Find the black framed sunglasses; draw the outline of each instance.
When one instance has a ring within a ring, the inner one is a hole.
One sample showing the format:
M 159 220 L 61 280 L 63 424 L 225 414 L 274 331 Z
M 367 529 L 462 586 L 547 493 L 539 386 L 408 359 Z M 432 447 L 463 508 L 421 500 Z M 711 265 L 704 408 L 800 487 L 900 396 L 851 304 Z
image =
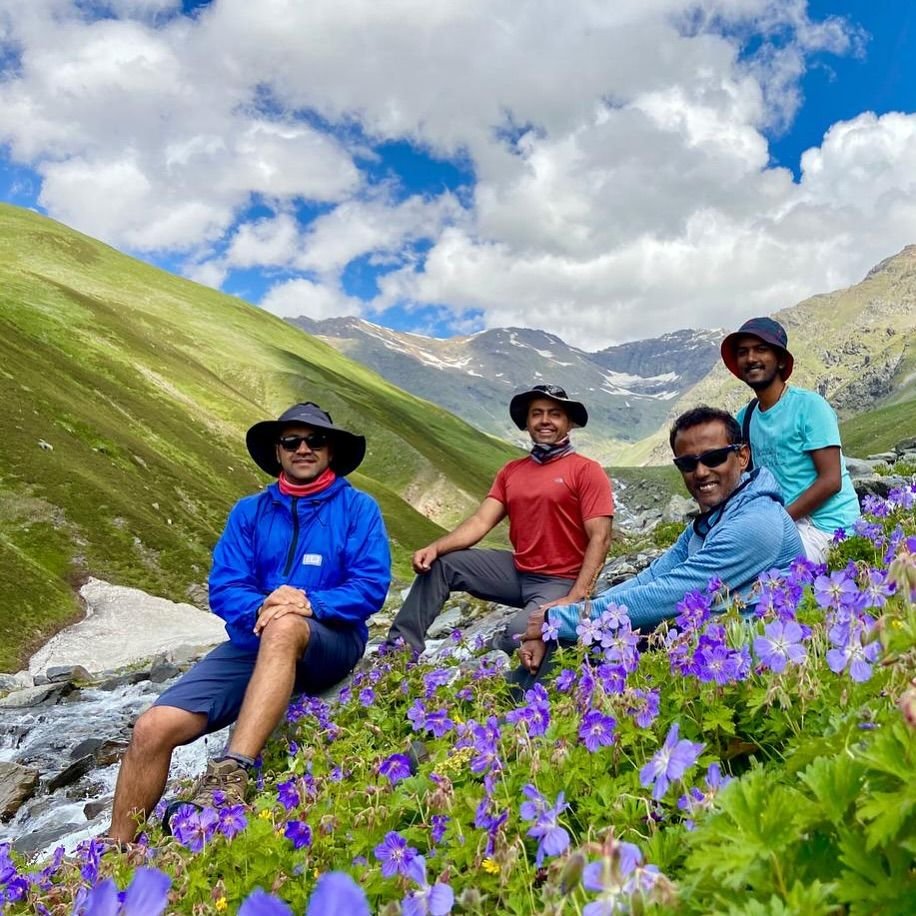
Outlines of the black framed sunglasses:
M 303 442 L 313 451 L 319 450 L 327 446 L 329 439 L 327 434 L 322 432 L 313 432 L 303 436 L 291 435 L 283 436 L 278 439 L 278 444 L 286 451 L 295 453 Z
M 697 455 L 685 455 L 674 458 L 673 462 L 680 471 L 687 473 L 693 473 L 701 463 L 708 468 L 714 468 L 723 464 L 727 459 L 730 453 L 739 451 L 742 446 L 741 444 L 732 444 L 725 447 L 709 450 Z

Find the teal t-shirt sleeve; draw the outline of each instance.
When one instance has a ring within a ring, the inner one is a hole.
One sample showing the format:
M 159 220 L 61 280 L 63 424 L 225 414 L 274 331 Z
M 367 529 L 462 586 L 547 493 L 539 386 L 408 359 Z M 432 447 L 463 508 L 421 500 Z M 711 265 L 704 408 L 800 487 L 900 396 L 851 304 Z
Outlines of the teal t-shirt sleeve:
M 839 447 L 841 443 L 837 419 L 833 409 L 826 400 L 818 396 L 811 398 L 803 414 L 802 435 L 805 452 L 833 446 Z

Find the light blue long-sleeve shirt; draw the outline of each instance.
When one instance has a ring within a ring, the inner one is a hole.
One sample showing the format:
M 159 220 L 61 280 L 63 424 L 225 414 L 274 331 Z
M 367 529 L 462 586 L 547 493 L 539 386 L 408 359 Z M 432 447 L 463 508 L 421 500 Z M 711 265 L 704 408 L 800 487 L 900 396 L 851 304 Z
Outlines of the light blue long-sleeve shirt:
M 687 527 L 672 547 L 637 576 L 606 591 L 590 603 L 590 615 L 597 618 L 611 602 L 626 606 L 634 629 L 650 630 L 663 620 L 676 616 L 676 605 L 691 591 L 704 590 L 712 576 L 720 578 L 731 594 L 746 601 L 760 573 L 774 568 L 785 570 L 804 550 L 794 523 L 785 510 L 778 484 L 768 469 L 758 467 L 750 474 L 742 475 L 741 484 L 723 508 L 715 509 Z M 577 640 L 576 629 L 584 612 L 584 602 L 551 608 L 548 619 L 558 627 L 560 638 Z

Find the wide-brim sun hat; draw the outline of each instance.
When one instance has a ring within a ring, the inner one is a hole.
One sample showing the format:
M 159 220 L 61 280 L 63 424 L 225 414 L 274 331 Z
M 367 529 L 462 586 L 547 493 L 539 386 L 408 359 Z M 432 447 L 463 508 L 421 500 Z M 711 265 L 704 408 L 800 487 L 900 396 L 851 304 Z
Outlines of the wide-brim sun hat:
M 588 420 L 588 413 L 586 407 L 580 402 L 569 398 L 563 387 L 546 384 L 535 386 L 514 396 L 510 401 L 509 412 L 514 423 L 521 430 L 526 429 L 529 404 L 533 399 L 546 398 L 562 405 L 567 412 L 573 426 L 579 428 L 586 427 Z
M 282 470 L 276 454 L 278 440 L 284 427 L 292 425 L 303 425 L 328 432 L 332 450 L 330 468 L 339 476 L 346 476 L 356 469 L 363 460 L 366 450 L 366 441 L 364 437 L 335 426 L 330 415 L 311 401 L 293 405 L 276 419 L 258 422 L 249 429 L 246 435 L 246 445 L 253 460 L 266 473 L 277 478 Z
M 782 352 L 784 362 L 781 374 L 784 381 L 788 379 L 794 369 L 794 358 L 787 347 L 788 339 L 786 330 L 780 323 L 769 317 L 758 317 L 747 320 L 737 331 L 726 336 L 722 342 L 720 350 L 723 361 L 730 372 L 738 378 L 742 378 L 737 366 L 737 361 L 735 352 L 738 339 L 743 336 L 755 336 Z

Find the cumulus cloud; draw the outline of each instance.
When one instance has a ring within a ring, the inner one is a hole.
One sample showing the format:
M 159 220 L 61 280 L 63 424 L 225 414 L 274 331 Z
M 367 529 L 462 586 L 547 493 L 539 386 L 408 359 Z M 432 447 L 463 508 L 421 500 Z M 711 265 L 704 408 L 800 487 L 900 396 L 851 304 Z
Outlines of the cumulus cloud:
M 40 201 L 54 217 L 134 251 L 186 253 L 188 275 L 216 285 L 236 269 L 278 269 L 300 277 L 273 287 L 261 304 L 279 314 L 333 315 L 431 303 L 454 310 L 456 331 L 470 313 L 481 313 L 483 325 L 541 326 L 581 346 L 594 347 L 692 325 L 721 326 L 860 278 L 871 265 L 916 238 L 916 114 L 864 114 L 830 129 L 819 146 L 804 153 L 798 178 L 770 163 L 767 134 L 791 123 L 803 101 L 799 84 L 812 53 L 862 54 L 866 38 L 855 24 L 838 17 L 811 19 L 805 0 L 645 0 L 570 4 L 564 0 L 315 1 L 217 0 L 188 19 L 168 0 L 107 0 L 108 18 L 94 20 L 84 4 L 62 0 L 35 0 L 15 16 L 0 11 L 0 41 L 15 62 L 0 77 L 0 143 L 42 180 Z M 466 195 L 421 194 L 371 176 L 373 147 L 392 139 L 470 162 L 474 180 Z M 365 303 L 342 292 L 347 265 L 367 256 L 382 271 L 377 299 Z
M 339 316 L 359 315 L 364 308 L 360 300 L 349 297 L 326 285 L 304 278 L 299 278 L 275 285 L 263 299 L 261 305 L 275 314 L 285 317 L 307 316 L 316 320 Z

